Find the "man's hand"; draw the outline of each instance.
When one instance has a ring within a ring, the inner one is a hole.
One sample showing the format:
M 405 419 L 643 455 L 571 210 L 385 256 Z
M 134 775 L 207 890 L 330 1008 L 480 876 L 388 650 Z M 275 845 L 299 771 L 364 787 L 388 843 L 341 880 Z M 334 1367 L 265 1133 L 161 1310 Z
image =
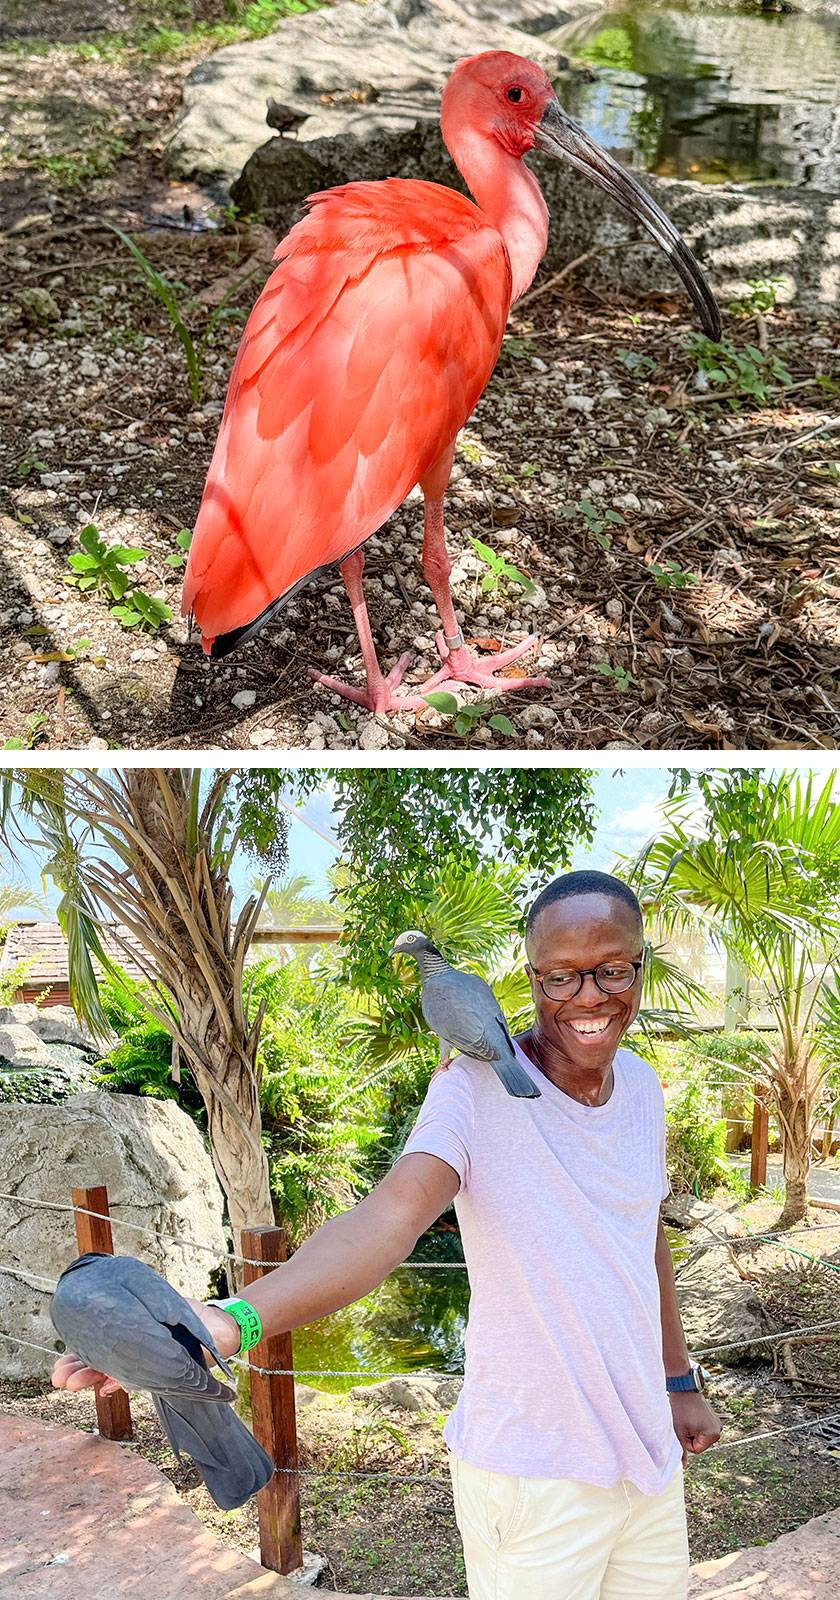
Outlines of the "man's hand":
M 694 1391 L 677 1391 L 669 1394 L 675 1431 L 683 1448 L 682 1465 L 686 1465 L 688 1453 L 701 1453 L 717 1441 L 722 1431 L 722 1422 L 700 1392 Z
M 56 1360 L 50 1381 L 54 1387 L 75 1391 L 91 1386 L 100 1395 L 107 1396 L 123 1390 L 123 1385 L 108 1375 L 86 1366 L 79 1357 L 71 1353 L 65 1353 Z M 185 1296 L 190 1306 L 199 1317 L 215 1342 L 220 1354 L 226 1358 L 238 1352 L 241 1340 L 241 1332 L 234 1318 L 220 1308 L 208 1305 Z M 207 1350 L 208 1365 L 213 1365 L 215 1358 Z

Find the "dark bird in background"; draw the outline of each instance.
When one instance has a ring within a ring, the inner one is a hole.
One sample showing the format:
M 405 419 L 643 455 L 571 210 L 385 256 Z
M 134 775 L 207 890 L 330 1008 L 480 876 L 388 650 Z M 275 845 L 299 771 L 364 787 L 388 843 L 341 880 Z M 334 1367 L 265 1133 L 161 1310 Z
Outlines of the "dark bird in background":
M 133 1257 L 87 1252 L 71 1263 L 60 1276 L 49 1307 L 53 1323 L 63 1342 L 89 1366 L 118 1380 L 126 1389 L 150 1391 L 159 1420 L 179 1461 L 184 1453 L 194 1461 L 215 1503 L 225 1510 L 238 1507 L 269 1481 L 275 1469 L 272 1461 L 234 1411 L 235 1391 L 212 1376 L 201 1347 L 208 1349 L 232 1383 L 235 1377 L 191 1305 L 151 1267 Z
M 539 1097 L 541 1092 L 516 1057 L 514 1045 L 503 1014 L 490 986 L 476 974 L 462 972 L 447 963 L 435 945 L 419 931 L 406 931 L 395 940 L 390 953 L 408 955 L 417 962 L 421 979 L 421 1007 L 428 1026 L 438 1035 L 442 1048 L 448 1046 L 472 1059 L 488 1062 L 510 1095 L 516 1097 Z
M 283 134 L 297 131 L 307 119 L 309 112 L 300 112 L 278 101 L 272 97 L 268 97 L 266 102 L 267 106 L 266 119 L 268 126 Z

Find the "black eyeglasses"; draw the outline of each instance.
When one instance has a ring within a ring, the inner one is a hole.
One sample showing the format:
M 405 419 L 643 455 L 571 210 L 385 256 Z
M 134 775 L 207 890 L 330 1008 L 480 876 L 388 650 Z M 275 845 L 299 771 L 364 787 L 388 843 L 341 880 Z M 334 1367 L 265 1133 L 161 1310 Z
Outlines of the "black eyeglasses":
M 618 961 L 604 962 L 591 969 L 570 969 L 543 975 L 531 968 L 543 993 L 550 999 L 566 1000 L 575 996 L 581 988 L 585 977 L 592 976 L 598 988 L 604 993 L 613 995 L 628 991 L 635 983 L 638 975 L 645 963 L 646 951 L 639 960 L 624 962 Z

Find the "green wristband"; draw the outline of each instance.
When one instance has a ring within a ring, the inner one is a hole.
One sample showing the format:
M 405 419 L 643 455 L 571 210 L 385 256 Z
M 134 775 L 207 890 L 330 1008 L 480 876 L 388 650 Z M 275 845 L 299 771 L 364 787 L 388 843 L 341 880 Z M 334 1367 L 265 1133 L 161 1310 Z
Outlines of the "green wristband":
M 209 1302 L 218 1306 L 234 1318 L 241 1330 L 241 1340 L 238 1354 L 243 1354 L 257 1344 L 263 1336 L 260 1318 L 256 1310 L 250 1303 L 239 1297 L 234 1297 L 226 1300 L 216 1300 Z

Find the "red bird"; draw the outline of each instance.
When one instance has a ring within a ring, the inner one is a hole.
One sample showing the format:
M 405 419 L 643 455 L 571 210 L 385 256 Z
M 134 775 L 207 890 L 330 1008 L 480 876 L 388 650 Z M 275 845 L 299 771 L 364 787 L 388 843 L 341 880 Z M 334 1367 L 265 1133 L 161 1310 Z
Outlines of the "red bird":
M 712 339 L 721 334 L 717 307 L 695 258 L 654 200 L 565 113 L 543 68 L 509 52 L 487 52 L 459 62 L 442 92 L 442 138 L 476 200 L 431 182 L 396 179 L 351 183 L 308 197 L 308 213 L 277 246 L 277 266 L 261 292 L 242 334 L 187 563 L 182 609 L 200 625 L 204 651 L 218 659 L 252 636 L 315 573 L 338 562 L 350 597 L 366 671 L 365 691 L 309 670 L 314 679 L 377 712 L 420 707 L 425 693 L 445 679 L 479 685 L 484 692 L 546 684 L 546 680 L 494 676 L 529 648 L 533 639 L 483 661 L 468 652 L 453 608 L 442 509 L 457 437 L 493 373 L 511 305 L 527 290 L 547 246 L 548 212 L 536 179 L 522 159 L 533 148 L 568 160 L 636 216 L 670 257 Z M 363 543 L 386 522 L 418 483 L 425 502 L 422 564 L 443 625 L 436 642 L 443 666 L 413 696 L 394 693 L 411 657 L 405 653 L 385 677 L 377 661 L 362 589 Z

